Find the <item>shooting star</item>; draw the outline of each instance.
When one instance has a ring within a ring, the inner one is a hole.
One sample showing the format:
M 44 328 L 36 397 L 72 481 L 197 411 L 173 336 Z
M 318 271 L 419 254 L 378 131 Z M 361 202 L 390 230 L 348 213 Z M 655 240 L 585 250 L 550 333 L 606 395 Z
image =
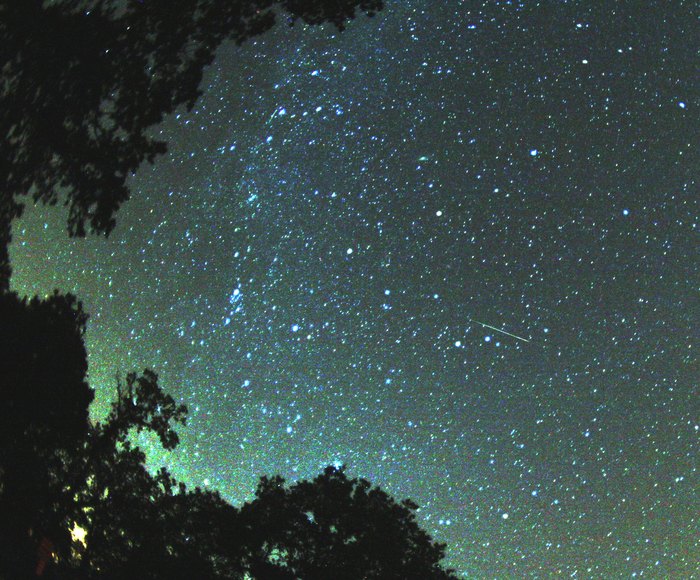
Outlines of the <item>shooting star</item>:
M 531 342 L 530 340 L 501 329 L 497 328 L 493 326 L 479 321 L 474 319 L 469 319 L 470 323 L 471 322 L 477 323 L 484 327 L 491 329 L 495 331 L 512 337 L 521 341 L 527 342 L 527 343 Z

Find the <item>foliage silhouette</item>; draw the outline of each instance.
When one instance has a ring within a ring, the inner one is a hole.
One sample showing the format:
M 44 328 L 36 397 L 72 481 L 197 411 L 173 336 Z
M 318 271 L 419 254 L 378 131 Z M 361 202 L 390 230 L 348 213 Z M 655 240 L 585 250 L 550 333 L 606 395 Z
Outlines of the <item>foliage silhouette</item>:
M 0 458 L 0 578 L 27 578 L 43 565 L 43 577 L 119 579 L 128 577 L 225 579 L 254 578 L 455 578 L 440 566 L 445 546 L 435 543 L 415 522 L 415 505 L 408 501 L 399 503 L 364 480 L 348 479 L 342 470 L 329 468 L 317 478 L 287 487 L 281 477 L 262 478 L 255 499 L 238 510 L 212 491 L 189 490 L 164 468 L 154 475 L 146 469 L 144 452 L 132 443 L 131 435 L 145 430 L 154 434 L 165 449 L 174 450 L 179 442 L 174 427 L 185 423 L 187 410 L 159 387 L 157 374 L 147 369 L 140 375 L 131 373 L 117 383 L 116 398 L 105 421 L 89 423 L 87 409 L 94 395 L 84 379 L 87 367 L 83 337 L 86 317 L 75 297 L 56 294 L 46 299 L 20 300 L 13 294 L 0 295 L 1 425 Z M 86 536 L 86 543 L 71 537 L 70 531 L 79 527 Z M 49 545 L 41 557 L 41 545 Z
M 440 561 L 444 556 L 445 545 L 436 543 L 416 524 L 415 511 L 418 506 L 408 500 L 398 503 L 386 493 L 363 479 L 348 479 L 343 470 L 328 466 L 323 473 L 311 481 L 303 481 L 286 488 L 282 477 L 261 478 L 254 502 L 242 506 L 241 515 L 247 530 L 247 556 L 250 570 L 256 578 L 352 579 L 361 578 L 416 580 L 443 579 L 455 578 L 452 572 L 441 567 Z
M 199 87 L 204 67 L 210 63 L 220 42 L 229 39 L 239 44 L 272 28 L 277 10 L 283 13 L 290 24 L 298 20 L 314 25 L 331 22 L 340 30 L 359 10 L 370 15 L 384 7 L 381 0 L 190 0 L 174 3 L 166 0 L 131 1 L 117 0 L 47 1 L 43 0 L 0 0 L 0 68 L 3 82 L 0 86 L 0 148 L 0 291 L 8 288 L 10 271 L 7 250 L 11 237 L 11 221 L 22 213 L 22 197 L 31 196 L 33 200 L 55 205 L 61 198 L 68 207 L 68 233 L 83 237 L 87 230 L 108 235 L 115 225 L 115 213 L 129 195 L 126 179 L 145 161 L 151 162 L 166 150 L 165 143 L 153 138 L 147 131 L 182 104 L 191 110 L 200 93 Z
M 330 467 L 312 481 L 302 481 L 287 488 L 279 477 L 261 479 L 255 499 L 238 510 L 221 499 L 217 493 L 197 489 L 190 491 L 173 480 L 164 469 L 152 478 L 144 471 L 139 451 L 123 449 L 120 453 L 122 461 L 113 466 L 105 480 L 110 482 L 108 487 L 98 486 L 97 496 L 103 499 L 90 504 L 87 544 L 62 571 L 82 574 L 81 578 L 143 578 L 288 579 L 367 578 L 407 580 L 454 579 L 454 574 L 440 565 L 445 545 L 435 543 L 415 522 L 415 505 L 408 501 L 398 503 L 385 493 L 364 480 L 348 479 L 343 471 Z
M 11 578 L 19 575 L 9 573 L 33 550 L 29 530 L 34 534 L 49 533 L 55 536 L 65 535 L 65 506 L 70 503 L 70 491 L 62 485 L 62 475 L 74 462 L 89 431 L 88 410 L 93 394 L 86 381 L 87 364 L 83 336 L 87 317 L 73 295 L 62 296 L 57 293 L 45 300 L 21 300 L 14 294 L 0 294 L 0 575 L 4 572 Z
M 216 491 L 191 490 L 174 480 L 164 467 L 154 477 L 144 468 L 145 454 L 129 442 L 128 435 L 133 429 L 154 431 L 165 448 L 174 449 L 178 442 L 172 423 L 184 423 L 186 410 L 160 389 L 155 374 L 146 370 L 142 376 L 128 375 L 125 388 L 118 388 L 118 396 L 105 423 L 95 425 L 86 455 L 88 463 L 81 475 L 85 483 L 71 516 L 87 533 L 87 545 L 72 544 L 70 557 L 63 558 L 62 571 L 85 578 L 200 578 L 205 579 L 342 578 L 451 579 L 456 577 L 440 566 L 445 545 L 435 543 L 416 523 L 413 502 L 398 503 L 365 480 L 348 479 L 343 471 L 330 467 L 312 481 L 303 481 L 286 488 L 281 477 L 261 478 L 255 499 L 238 510 L 223 500 Z

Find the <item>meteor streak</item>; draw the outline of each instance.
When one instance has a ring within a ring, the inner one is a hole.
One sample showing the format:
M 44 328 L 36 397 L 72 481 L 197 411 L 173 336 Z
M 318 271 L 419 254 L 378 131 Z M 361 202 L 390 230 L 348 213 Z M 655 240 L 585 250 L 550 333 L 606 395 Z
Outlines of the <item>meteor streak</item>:
M 519 336 L 485 323 L 479 321 L 474 319 L 469 319 L 470 322 L 478 323 L 484 327 L 491 329 L 495 331 L 512 337 L 525 342 L 531 342 L 530 340 L 523 337 Z

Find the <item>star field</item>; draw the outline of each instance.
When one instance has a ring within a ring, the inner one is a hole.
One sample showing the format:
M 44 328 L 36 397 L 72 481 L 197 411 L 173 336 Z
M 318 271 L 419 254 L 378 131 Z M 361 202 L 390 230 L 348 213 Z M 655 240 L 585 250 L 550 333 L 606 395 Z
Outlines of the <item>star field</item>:
M 580 2 L 413 2 L 391 3 L 374 19 L 359 18 L 341 35 L 329 29 L 280 27 L 241 48 L 225 44 L 205 76 L 204 94 L 193 111 L 176 113 L 155 130 L 169 142 L 169 153 L 138 171 L 111 238 L 66 239 L 64 212 L 34 207 L 14 227 L 12 286 L 21 293 L 47 293 L 55 287 L 78 294 L 91 314 L 87 335 L 92 386 L 96 388 L 95 417 L 105 413 L 118 372 L 153 367 L 166 390 L 188 405 L 191 417 L 175 454 L 159 452 L 154 442 L 143 439 L 155 466 L 164 463 L 189 484 L 216 488 L 235 504 L 250 498 L 261 473 L 308 479 L 332 462 L 418 504 L 421 523 L 436 539 L 449 543 L 447 563 L 466 577 L 686 578 L 700 573 L 698 348 L 700 303 L 698 152 L 700 89 L 697 76 L 698 10 L 694 3 Z

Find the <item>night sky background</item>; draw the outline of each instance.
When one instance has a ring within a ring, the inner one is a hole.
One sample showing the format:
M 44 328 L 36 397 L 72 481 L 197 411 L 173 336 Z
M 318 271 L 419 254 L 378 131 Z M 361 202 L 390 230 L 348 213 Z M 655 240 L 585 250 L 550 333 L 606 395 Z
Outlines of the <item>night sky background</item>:
M 448 564 L 467 577 L 692 577 L 700 572 L 699 442 L 700 194 L 698 186 L 700 10 L 695 2 L 424 2 L 390 2 L 376 19 L 359 18 L 341 35 L 331 28 L 281 27 L 241 48 L 224 45 L 204 78 L 204 95 L 191 113 L 175 114 L 154 130 L 170 142 L 169 153 L 139 170 L 110 238 L 67 239 L 64 210 L 30 209 L 14 227 L 12 287 L 22 294 L 46 294 L 55 287 L 78 294 L 91 315 L 87 336 L 95 418 L 105 415 L 118 373 L 153 367 L 166 390 L 190 406 L 190 419 L 177 452 L 166 455 L 145 439 L 154 467 L 164 463 L 189 484 L 220 490 L 235 505 L 251 498 L 259 475 L 279 473 L 292 480 L 316 476 L 326 464 L 346 464 L 350 475 L 366 477 L 395 496 L 417 501 L 421 525 L 448 546 Z

